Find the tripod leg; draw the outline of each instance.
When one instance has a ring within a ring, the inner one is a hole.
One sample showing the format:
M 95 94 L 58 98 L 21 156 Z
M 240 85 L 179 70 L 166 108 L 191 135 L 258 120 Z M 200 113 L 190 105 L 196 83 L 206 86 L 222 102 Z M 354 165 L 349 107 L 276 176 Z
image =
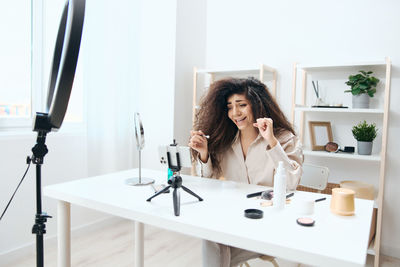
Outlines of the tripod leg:
M 203 199 L 195 193 L 186 187 L 182 185 L 181 188 L 188 193 L 195 197 L 199 199 L 199 201 L 203 201 Z
M 168 186 L 158 192 L 156 193 L 148 199 L 146 201 L 150 202 L 151 200 L 152 199 L 157 196 L 167 191 L 168 191 L 171 186 Z
M 178 188 L 174 188 L 173 194 L 173 198 L 174 212 L 175 216 L 179 216 L 180 214 L 180 190 L 179 192 Z

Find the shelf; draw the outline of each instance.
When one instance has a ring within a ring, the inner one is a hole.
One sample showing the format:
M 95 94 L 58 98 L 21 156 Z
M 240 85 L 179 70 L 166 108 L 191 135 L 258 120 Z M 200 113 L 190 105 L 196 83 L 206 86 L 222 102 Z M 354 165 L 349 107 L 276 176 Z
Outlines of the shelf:
M 258 68 L 225 68 L 217 69 L 199 69 L 198 68 L 197 73 L 214 74 L 220 74 L 218 75 L 224 74 L 228 75 L 243 74 L 256 74 L 258 75 L 260 71 L 260 67 L 256 67 Z M 273 73 L 277 71 L 273 68 L 265 65 L 263 65 L 263 69 L 272 73 Z
M 379 162 L 382 158 L 378 155 L 363 155 L 343 153 L 332 153 L 324 151 L 319 151 L 303 150 L 303 154 L 306 155 L 317 157 L 326 157 L 331 158 L 348 159 L 359 160 L 370 161 Z
M 298 65 L 298 68 L 301 69 L 309 71 L 316 70 L 336 69 L 346 68 L 363 67 L 383 67 L 387 64 L 383 61 L 372 61 L 370 62 L 365 62 L 349 63 L 334 65 L 336 64 L 324 65 Z
M 358 118 L 363 119 L 367 117 L 373 117 L 378 120 L 382 121 L 382 130 L 381 149 L 377 154 L 369 155 L 359 155 L 356 153 L 351 154 L 342 152 L 336 153 L 331 153 L 323 151 L 311 151 L 309 147 L 302 152 L 310 163 L 322 160 L 329 164 L 329 159 L 344 159 L 343 162 L 350 162 L 355 165 L 354 172 L 358 172 L 359 165 L 365 164 L 372 165 L 374 169 L 379 170 L 379 182 L 377 187 L 380 198 L 375 198 L 373 208 L 378 210 L 382 203 L 383 188 L 385 181 L 385 158 L 387 146 L 388 120 L 388 115 L 390 111 L 390 87 L 391 71 L 392 67 L 390 58 L 386 57 L 384 60 L 361 62 L 328 62 L 328 64 L 321 64 L 293 65 L 292 108 L 291 112 L 292 118 L 292 122 L 295 126 L 296 117 L 299 117 L 299 136 L 303 139 L 305 135 L 305 131 L 309 119 L 307 115 L 313 115 L 319 113 L 318 117 L 325 118 L 332 120 L 341 120 L 345 117 Z M 349 73 L 356 73 L 361 70 L 370 71 L 374 71 L 384 84 L 384 93 L 378 97 L 383 101 L 382 105 L 375 109 L 360 109 L 328 107 L 313 108 L 307 93 L 312 90 L 309 85 L 308 79 L 327 81 L 333 86 L 337 86 L 348 77 Z M 381 231 L 375 232 L 375 237 L 366 249 L 368 254 L 375 256 L 374 267 L 379 267 L 379 249 L 381 237 Z M 376 222 L 373 220 L 373 224 L 380 225 L 382 221 L 382 213 L 374 211 L 373 216 L 376 216 Z M 296 104 L 298 89 L 301 88 L 301 105 Z
M 297 107 L 296 106 L 295 111 L 314 112 L 321 112 L 340 113 L 361 113 L 380 114 L 384 115 L 384 110 L 382 109 L 362 109 L 342 108 L 321 108 L 303 107 Z

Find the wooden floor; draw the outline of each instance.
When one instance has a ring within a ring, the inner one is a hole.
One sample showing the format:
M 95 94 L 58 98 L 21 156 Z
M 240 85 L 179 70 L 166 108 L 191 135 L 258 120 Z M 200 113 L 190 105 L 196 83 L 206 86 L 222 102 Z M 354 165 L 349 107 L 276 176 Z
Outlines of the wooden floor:
M 91 231 L 86 231 L 85 234 L 72 234 L 72 266 L 97 267 L 121 267 L 134 265 L 133 237 L 134 231 L 134 225 L 132 221 L 117 219 L 113 223 L 102 228 Z M 145 226 L 145 267 L 184 267 L 188 266 L 193 267 L 199 267 L 202 265 L 201 254 L 201 240 L 172 232 L 166 231 L 150 226 Z M 56 245 L 47 245 L 45 248 L 45 267 L 53 267 L 57 266 L 57 250 Z M 35 266 L 35 255 L 32 255 L 12 264 L 13 267 L 18 267 Z M 381 256 L 382 262 L 381 266 L 386 267 L 400 267 L 400 260 L 393 258 Z M 263 267 L 273 266 L 269 263 L 257 259 L 249 262 L 252 267 Z M 299 266 L 295 263 L 277 259 L 278 262 L 281 267 L 290 267 Z M 369 257 L 367 266 L 373 266 L 373 257 Z

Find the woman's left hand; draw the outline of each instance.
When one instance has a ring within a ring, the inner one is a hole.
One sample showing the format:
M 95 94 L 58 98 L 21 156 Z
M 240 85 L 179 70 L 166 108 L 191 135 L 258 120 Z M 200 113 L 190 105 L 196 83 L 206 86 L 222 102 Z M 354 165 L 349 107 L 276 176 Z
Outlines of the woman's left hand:
M 278 142 L 278 141 L 275 137 L 273 131 L 273 120 L 269 118 L 258 118 L 256 121 L 256 123 L 253 123 L 253 126 L 258 128 L 260 133 L 263 137 L 263 138 L 267 140 L 271 148 L 273 148 Z

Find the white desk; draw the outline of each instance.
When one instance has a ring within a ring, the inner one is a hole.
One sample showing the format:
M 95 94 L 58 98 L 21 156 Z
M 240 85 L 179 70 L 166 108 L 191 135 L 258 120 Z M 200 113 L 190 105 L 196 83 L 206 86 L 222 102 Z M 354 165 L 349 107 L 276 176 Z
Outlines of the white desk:
M 246 194 L 264 190 L 265 187 L 182 175 L 183 184 L 203 198 L 202 203 L 181 189 L 181 213 L 179 217 L 173 215 L 172 193 L 159 195 L 150 202 L 145 202 L 154 192 L 151 186 L 138 187 L 125 185 L 124 180 L 138 175 L 138 169 L 126 171 L 44 187 L 44 195 L 59 200 L 58 213 L 59 266 L 70 266 L 70 204 L 78 205 L 135 221 L 135 266 L 143 266 L 143 224 L 149 224 L 160 228 L 249 250 L 307 264 L 319 266 L 361 266 L 365 264 L 373 205 L 373 201 L 356 199 L 356 215 L 347 217 L 334 215 L 329 211 L 330 195 L 327 200 L 316 203 L 315 212 L 312 216 L 316 221 L 314 227 L 304 227 L 297 224 L 295 220 L 299 217 L 293 204 L 287 205 L 285 209 L 279 212 L 270 207 L 260 207 L 260 200 L 246 198 Z M 155 178 L 157 183 L 166 183 L 167 172 L 142 170 L 142 176 Z M 242 212 L 248 208 L 256 208 L 264 210 L 264 218 L 256 220 L 245 218 Z M 306 197 L 318 198 L 322 195 L 303 192 L 296 192 L 293 200 Z

